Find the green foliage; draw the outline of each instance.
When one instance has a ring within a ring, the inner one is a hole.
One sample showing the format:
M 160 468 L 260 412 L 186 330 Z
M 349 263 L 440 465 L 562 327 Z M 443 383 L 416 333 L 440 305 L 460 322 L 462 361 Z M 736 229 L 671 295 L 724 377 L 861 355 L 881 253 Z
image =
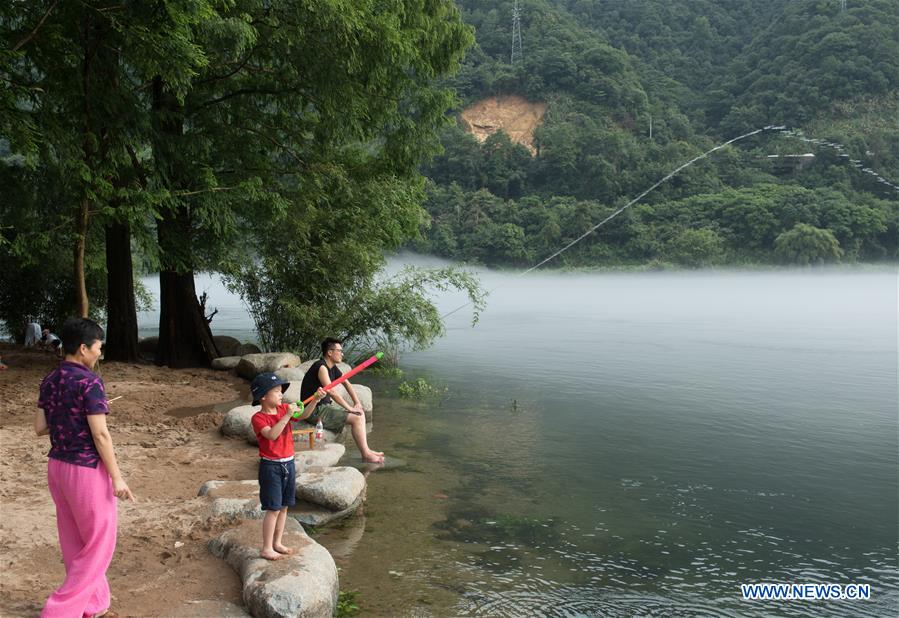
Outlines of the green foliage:
M 384 265 L 383 252 L 415 236 L 425 218 L 419 161 L 438 150 L 437 136 L 455 94 L 438 80 L 454 72 L 473 37 L 450 0 L 405 0 L 386 5 L 377 2 L 240 0 L 223 3 L 202 0 L 160 7 L 142 2 L 103 7 L 95 3 L 35 5 L 20 15 L 15 6 L 0 8 L 0 33 L 6 41 L 26 41 L 0 57 L 0 77 L 15 90 L 0 89 L 0 116 L 3 187 L 11 195 L 0 247 L 19 280 L 29 260 L 55 246 L 70 247 L 85 228 L 94 240 L 107 221 L 129 222 L 149 265 L 181 274 L 209 268 L 228 274 L 255 314 L 264 343 L 309 351 L 325 332 L 357 340 L 378 336 L 423 347 L 442 331 L 442 323 L 422 288 L 429 285 L 460 287 L 477 300 L 478 287 L 469 274 L 414 274 L 379 285 L 376 274 Z M 41 260 L 54 281 L 73 269 L 64 260 Z M 88 260 L 102 264 L 102 248 L 88 245 Z
M 323 332 L 345 341 L 347 346 L 356 349 L 423 349 L 444 332 L 440 314 L 431 300 L 431 294 L 452 289 L 464 291 L 472 305 L 474 325 L 485 305 L 486 295 L 472 274 L 457 268 L 431 269 L 408 268 L 393 276 L 379 281 L 376 277 L 383 259 L 376 250 L 382 245 L 372 229 L 370 236 L 357 238 L 355 243 L 333 248 L 341 251 L 332 255 L 326 246 L 319 250 L 332 258 L 323 262 L 336 268 L 326 270 L 323 265 L 307 265 L 295 253 L 278 251 L 279 244 L 271 244 L 272 250 L 264 255 L 261 266 L 249 266 L 231 279 L 231 286 L 244 297 L 253 315 L 263 345 L 269 349 L 294 349 L 304 357 L 317 356 Z M 281 273 L 283 278 L 270 277 L 267 272 Z M 356 261 L 340 252 L 352 253 Z
M 775 241 L 775 253 L 785 262 L 791 264 L 797 264 L 805 266 L 830 262 L 839 261 L 843 253 L 838 241 L 830 230 L 822 229 L 802 223 L 798 223 L 791 229 L 778 235 Z
M 726 254 L 723 237 L 715 230 L 707 228 L 701 229 L 686 229 L 679 233 L 668 242 L 663 252 L 664 258 L 678 264 L 694 268 L 720 265 L 725 262 Z
M 414 381 L 404 381 L 399 384 L 398 389 L 399 395 L 403 398 L 420 400 L 436 398 L 440 397 L 446 393 L 448 389 L 445 387 L 438 387 L 431 384 L 424 378 L 419 377 Z
M 341 590 L 339 593 L 337 605 L 334 614 L 335 618 L 347 618 L 358 615 L 360 609 L 357 602 L 357 591 L 347 591 Z

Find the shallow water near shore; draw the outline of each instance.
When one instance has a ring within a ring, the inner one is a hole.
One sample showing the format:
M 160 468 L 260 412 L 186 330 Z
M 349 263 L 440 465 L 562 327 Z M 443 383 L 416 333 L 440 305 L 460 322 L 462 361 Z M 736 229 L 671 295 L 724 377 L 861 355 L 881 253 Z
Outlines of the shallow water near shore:
M 401 357 L 407 380 L 422 377 L 449 390 L 443 400 L 418 403 L 394 398 L 395 383 L 364 377 L 376 394 L 372 446 L 406 462 L 405 467 L 371 472 L 365 514 L 315 536 L 338 560 L 342 590 L 357 590 L 356 601 L 364 613 L 382 615 L 749 615 L 895 615 L 898 605 L 899 422 L 897 404 L 897 275 L 895 271 L 795 271 L 740 273 L 535 274 L 483 273 L 484 285 L 496 288 L 479 325 L 471 330 L 464 311 L 449 317 L 447 335 L 430 349 Z M 742 602 L 740 583 L 870 583 L 870 601 Z M 439 301 L 444 312 L 457 307 L 464 299 L 446 296 Z

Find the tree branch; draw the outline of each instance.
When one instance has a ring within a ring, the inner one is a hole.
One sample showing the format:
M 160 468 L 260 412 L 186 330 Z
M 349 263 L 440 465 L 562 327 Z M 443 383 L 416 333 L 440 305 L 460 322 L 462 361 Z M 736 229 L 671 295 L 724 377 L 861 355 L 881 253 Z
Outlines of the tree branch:
M 246 66 L 253 54 L 257 48 L 255 47 L 249 51 L 244 59 L 231 71 L 223 75 L 211 76 L 197 82 L 197 85 L 209 83 L 210 82 L 229 78 L 237 73 Z
M 175 192 L 171 195 L 174 197 L 188 197 L 205 193 L 214 192 L 234 190 L 239 188 L 239 186 L 231 186 L 229 187 L 213 187 L 205 189 L 200 190 L 188 191 L 183 191 Z
M 10 51 L 14 52 L 29 42 L 37 33 L 49 15 L 58 3 L 58 0 L 54 0 L 54 1 L 44 14 L 33 30 L 16 44 Z

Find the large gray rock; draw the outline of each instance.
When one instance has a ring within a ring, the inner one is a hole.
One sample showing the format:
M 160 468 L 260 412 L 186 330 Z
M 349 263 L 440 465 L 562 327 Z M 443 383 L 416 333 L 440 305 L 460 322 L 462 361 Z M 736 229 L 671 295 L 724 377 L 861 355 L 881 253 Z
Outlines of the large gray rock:
M 286 545 L 295 549 L 296 553 L 276 561 L 269 561 L 259 557 L 261 522 L 245 521 L 209 542 L 210 551 L 227 562 L 241 577 L 243 584 L 243 600 L 252 616 L 269 618 L 282 617 L 329 617 L 334 613 L 338 597 L 338 572 L 333 559 L 326 549 L 311 539 L 297 521 L 288 518 L 283 538 Z
M 300 358 L 291 353 L 281 352 L 268 353 L 248 354 L 243 356 L 237 366 L 236 370 L 238 374 L 246 379 L 252 380 L 258 374 L 264 372 L 274 372 L 281 368 L 290 367 L 295 367 L 300 364 Z
M 286 368 L 278 369 L 275 373 L 278 377 L 290 383 L 283 396 L 283 401 L 290 403 L 295 403 L 300 399 L 301 385 L 306 372 L 299 367 Z
M 349 508 L 358 500 L 365 488 L 365 477 L 358 469 L 346 467 L 336 467 L 301 473 L 297 474 L 297 498 L 311 503 L 320 505 L 334 511 L 342 511 Z
M 258 346 L 252 343 L 245 343 L 238 346 L 238 347 L 233 354 L 238 356 L 242 356 L 246 355 L 251 354 L 261 353 L 262 351 Z
M 213 341 L 218 351 L 221 356 L 232 356 L 237 355 L 237 350 L 241 345 L 240 341 L 233 337 L 224 335 L 213 335 Z
M 240 356 L 223 356 L 212 360 L 211 364 L 211 368 L 215 370 L 230 370 L 236 368 L 241 358 Z
M 260 406 L 244 405 L 231 409 L 225 416 L 220 427 L 220 432 L 226 436 L 231 436 L 248 437 L 247 432 L 252 433 L 251 418 L 254 413 L 260 409 Z

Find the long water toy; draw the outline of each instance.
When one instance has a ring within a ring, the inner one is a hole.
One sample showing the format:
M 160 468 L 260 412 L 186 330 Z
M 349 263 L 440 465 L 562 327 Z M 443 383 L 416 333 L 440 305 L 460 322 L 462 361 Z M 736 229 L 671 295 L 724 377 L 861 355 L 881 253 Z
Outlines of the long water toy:
M 345 374 L 342 375 L 323 388 L 326 392 L 332 389 L 332 388 L 354 376 L 379 360 L 383 357 L 383 352 L 380 351 L 355 367 Z M 311 402 L 315 397 L 315 393 L 301 402 L 298 403 L 299 409 L 293 413 L 294 418 L 299 418 L 307 404 Z

